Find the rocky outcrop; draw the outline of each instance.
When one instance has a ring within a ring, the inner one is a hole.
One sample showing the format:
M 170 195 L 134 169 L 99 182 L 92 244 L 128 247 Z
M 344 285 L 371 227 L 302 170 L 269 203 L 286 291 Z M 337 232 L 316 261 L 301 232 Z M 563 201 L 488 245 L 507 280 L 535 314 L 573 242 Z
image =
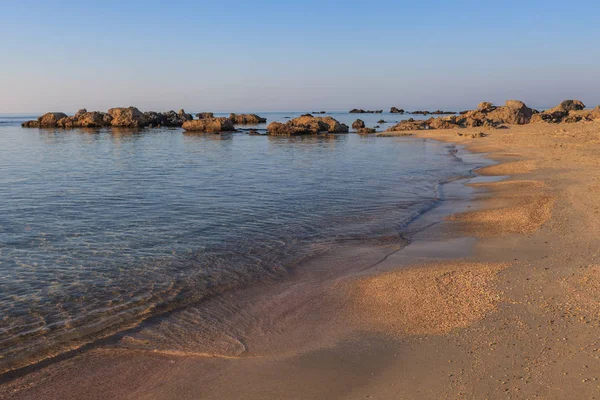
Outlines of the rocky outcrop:
M 285 123 L 273 122 L 267 128 L 269 134 L 274 135 L 289 136 L 300 135 L 317 134 L 322 132 L 335 133 L 347 133 L 349 129 L 347 125 L 341 123 L 330 116 L 324 117 L 315 117 L 310 114 L 306 114 L 302 116 L 290 120 Z
M 369 110 L 357 109 L 353 109 L 348 112 L 350 113 L 381 113 L 384 111 L 382 110 Z
M 403 114 L 405 113 L 405 110 L 404 109 L 400 109 L 395 107 L 391 107 L 390 112 L 390 113 L 394 113 Z
M 126 108 L 112 108 L 108 110 L 108 114 L 112 117 L 111 125 L 114 127 L 133 128 L 140 128 L 149 125 L 149 121 L 147 117 L 139 110 L 135 107 L 128 107 Z
M 264 123 L 268 120 L 255 114 L 237 114 L 231 113 L 229 118 L 234 124 L 238 125 L 253 124 L 257 124 Z
M 22 124 L 23 127 L 34 127 L 50 128 L 58 126 L 58 121 L 69 116 L 61 112 L 49 112 L 37 118 L 37 120 L 27 121 Z
M 233 123 L 229 118 L 222 117 L 218 118 L 205 118 L 197 120 L 192 120 L 184 122 L 182 126 L 184 130 L 189 131 L 204 132 L 215 133 L 226 132 L 235 130 Z
M 454 115 L 445 117 L 431 118 L 425 121 L 405 120 L 387 130 L 389 131 L 401 131 L 412 130 L 435 129 L 446 129 L 472 127 L 499 127 L 503 124 L 527 124 L 537 112 L 526 106 L 523 102 L 514 100 L 508 100 L 504 106 L 497 107 L 487 102 L 481 103 L 477 109 L 468 111 L 459 115 Z
M 535 115 L 531 122 L 538 122 L 559 123 L 561 122 L 570 123 L 582 121 L 591 121 L 599 118 L 594 110 L 585 110 L 585 105 L 580 100 L 565 100 L 555 107 Z
M 352 123 L 352 128 L 356 130 L 363 128 L 365 128 L 365 122 L 360 119 L 358 119 Z
M 414 120 L 413 118 L 409 118 L 409 119 L 402 121 L 395 125 L 387 129 L 388 132 L 401 131 L 424 130 L 430 128 L 428 121 L 422 120 Z
M 111 126 L 112 118 L 109 114 L 96 111 L 89 112 L 85 109 L 80 109 L 74 116 L 62 118 L 57 122 L 57 126 L 63 128 L 97 128 Z

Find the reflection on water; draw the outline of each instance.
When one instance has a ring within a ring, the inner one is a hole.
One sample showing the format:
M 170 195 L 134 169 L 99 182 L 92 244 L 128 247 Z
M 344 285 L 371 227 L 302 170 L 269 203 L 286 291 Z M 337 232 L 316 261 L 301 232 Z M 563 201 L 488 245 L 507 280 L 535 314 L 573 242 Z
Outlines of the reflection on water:
M 437 182 L 466 172 L 469 167 L 450 155 L 444 145 L 419 140 L 369 137 L 350 134 L 286 138 L 232 134 L 182 134 L 181 129 L 125 130 L 118 129 L 54 130 L 23 129 L 12 123 L 0 128 L 0 372 L 117 331 L 150 316 L 256 280 L 283 277 L 294 262 L 345 239 L 394 234 L 404 224 L 438 200 Z

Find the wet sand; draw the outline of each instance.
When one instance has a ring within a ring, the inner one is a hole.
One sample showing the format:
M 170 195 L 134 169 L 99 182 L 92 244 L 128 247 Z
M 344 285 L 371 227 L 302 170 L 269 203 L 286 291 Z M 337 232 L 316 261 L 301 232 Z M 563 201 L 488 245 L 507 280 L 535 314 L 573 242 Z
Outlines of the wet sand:
M 20 399 L 365 399 L 419 399 L 592 398 L 600 396 L 600 235 L 600 123 L 594 123 L 557 124 L 534 124 L 487 131 L 487 137 L 470 138 L 482 129 L 447 130 L 419 132 L 418 136 L 461 144 L 500 163 L 478 171 L 484 176 L 506 176 L 506 180 L 475 181 L 468 186 L 475 191 L 475 200 L 440 223 L 417 232 L 408 246 L 393 240 L 348 245 L 328 257 L 311 260 L 288 280 L 251 288 L 211 300 L 197 309 L 191 308 L 124 335 L 118 343 L 100 347 L 10 380 L 0 387 L 0 397 Z

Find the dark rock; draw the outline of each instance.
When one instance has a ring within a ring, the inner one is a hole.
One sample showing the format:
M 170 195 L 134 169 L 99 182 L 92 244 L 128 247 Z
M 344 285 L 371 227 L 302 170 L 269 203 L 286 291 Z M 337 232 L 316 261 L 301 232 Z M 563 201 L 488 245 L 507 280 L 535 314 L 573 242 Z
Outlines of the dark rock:
M 212 118 L 214 118 L 214 114 L 211 112 L 202 112 L 204 113 L 200 113 L 196 114 L 197 119 Z
M 405 110 L 404 109 L 400 109 L 395 107 L 391 107 L 390 112 L 390 113 L 394 113 L 403 114 L 405 113 Z

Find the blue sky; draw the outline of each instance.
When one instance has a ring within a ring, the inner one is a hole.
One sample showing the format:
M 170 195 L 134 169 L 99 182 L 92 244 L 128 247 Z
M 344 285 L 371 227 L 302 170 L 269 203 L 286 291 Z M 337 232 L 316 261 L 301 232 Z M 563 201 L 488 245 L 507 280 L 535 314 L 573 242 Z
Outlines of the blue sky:
M 0 113 L 59 111 L 72 112 L 81 107 L 103 110 L 113 106 L 135 105 L 145 110 L 184 109 L 192 111 L 342 110 L 350 108 L 467 108 L 485 99 L 498 103 L 510 98 L 520 99 L 535 107 L 551 106 L 566 98 L 579 98 L 589 106 L 600 104 L 600 2 L 584 0 L 574 3 L 552 0 L 487 2 L 483 1 L 301 1 L 179 1 L 169 4 L 164 1 L 18 1 L 3 1 L 0 17 Z

